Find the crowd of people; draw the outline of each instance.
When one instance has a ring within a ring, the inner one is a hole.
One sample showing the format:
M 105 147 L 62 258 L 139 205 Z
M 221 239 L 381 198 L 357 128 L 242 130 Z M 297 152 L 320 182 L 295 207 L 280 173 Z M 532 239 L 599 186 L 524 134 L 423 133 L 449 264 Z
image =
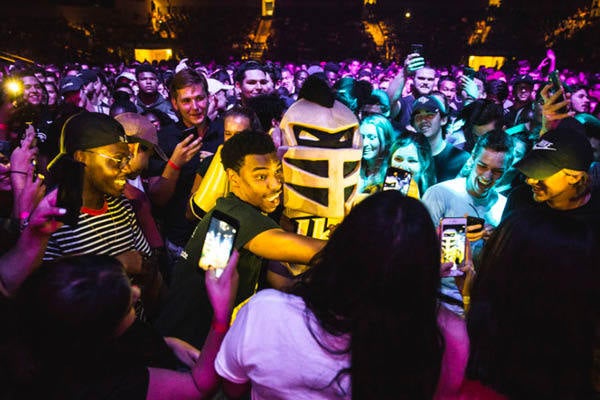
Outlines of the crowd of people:
M 600 74 L 558 69 L 554 53 L 550 50 L 535 69 L 524 59 L 515 71 L 461 66 L 435 68 L 417 51 L 391 66 L 357 60 L 305 64 L 247 61 L 221 65 L 184 59 L 176 63 L 11 65 L 3 70 L 0 97 L 0 308 L 5 324 L 0 337 L 0 378 L 3 398 L 100 399 L 146 398 L 381 399 L 596 399 L 600 393 L 599 276 L 596 255 L 600 242 Z M 198 268 L 213 217 L 224 214 L 237 221 L 235 242 L 224 272 Z M 443 229 L 445 219 L 464 219 L 464 241 Z M 343 218 L 330 213 L 336 189 L 343 199 Z M 463 243 L 460 256 L 442 256 L 449 241 Z

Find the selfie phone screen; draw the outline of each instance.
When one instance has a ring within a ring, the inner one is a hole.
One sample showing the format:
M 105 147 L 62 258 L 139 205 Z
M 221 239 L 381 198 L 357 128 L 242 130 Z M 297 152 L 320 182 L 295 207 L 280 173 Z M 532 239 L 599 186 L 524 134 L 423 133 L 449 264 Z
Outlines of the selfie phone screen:
M 209 223 L 209 227 L 204 241 L 199 262 L 199 267 L 207 271 L 209 267 L 216 268 L 217 277 L 219 277 L 226 266 L 234 246 L 235 240 L 238 230 L 238 226 L 234 221 L 225 219 L 213 213 Z
M 382 190 L 384 191 L 389 190 L 395 190 L 399 191 L 406 196 L 410 187 L 410 183 L 412 178 L 412 174 L 405 170 L 398 168 L 392 167 L 388 167 Z
M 442 218 L 440 225 L 441 259 L 442 263 L 452 262 L 453 264 L 451 271 L 457 271 L 457 266 L 464 261 L 466 249 L 466 229 L 467 223 L 466 218 Z

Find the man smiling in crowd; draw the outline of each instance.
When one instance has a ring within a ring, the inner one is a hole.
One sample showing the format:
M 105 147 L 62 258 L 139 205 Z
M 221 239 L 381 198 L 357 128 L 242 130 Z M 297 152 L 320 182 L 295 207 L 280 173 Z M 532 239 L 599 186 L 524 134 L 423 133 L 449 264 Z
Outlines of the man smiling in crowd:
M 527 177 L 526 184 L 517 188 L 509 196 L 507 206 L 503 218 L 513 212 L 521 209 L 542 208 L 553 210 L 560 213 L 567 214 L 587 223 L 595 224 L 596 228 L 600 225 L 600 194 L 592 190 L 589 177 L 588 171 L 593 160 L 593 151 L 588 139 L 581 133 L 571 128 L 559 126 L 543 135 L 530 152 L 519 162 L 515 166 Z
M 77 178 L 82 178 L 81 207 L 74 211 L 80 213 L 75 222 L 65 224 L 51 236 L 45 255 L 43 260 L 50 260 L 63 256 L 89 254 L 105 254 L 115 256 L 120 259 L 128 273 L 133 274 L 141 272 L 142 258 L 150 254 L 150 247 L 139 226 L 131 205 L 123 195 L 131 156 L 123 127 L 111 117 L 99 113 L 83 112 L 68 119 L 62 131 L 60 153 L 48 167 L 60 187 L 65 185 L 70 189 L 77 189 L 76 176 L 72 172 L 80 168 L 81 174 Z
M 276 150 L 271 137 L 261 132 L 245 131 L 235 135 L 222 146 L 221 159 L 229 180 L 230 192 L 226 197 L 218 199 L 214 209 L 226 214 L 239 221 L 239 229 L 234 245 L 240 254 L 238 265 L 239 285 L 235 302 L 236 306 L 252 295 L 264 282 L 264 273 L 270 279 L 265 267 L 268 260 L 306 264 L 324 245 L 325 241 L 285 231 L 266 214 L 272 213 L 278 208 L 282 191 L 283 179 L 282 165 L 276 154 Z M 159 319 L 156 324 L 162 334 L 186 340 L 195 345 L 202 343 L 209 329 L 212 311 L 203 286 L 204 279 L 197 267 L 212 214 L 210 210 L 201 220 L 175 266 L 169 297 Z

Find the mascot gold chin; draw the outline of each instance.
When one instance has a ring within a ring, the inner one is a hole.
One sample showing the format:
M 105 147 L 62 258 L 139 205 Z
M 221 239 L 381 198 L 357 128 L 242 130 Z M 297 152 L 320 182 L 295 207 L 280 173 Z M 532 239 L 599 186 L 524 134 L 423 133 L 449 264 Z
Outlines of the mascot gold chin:
M 315 76 L 309 76 L 299 94 L 299 100 L 290 106 L 283 116 L 280 124 L 281 136 L 281 145 L 278 149 L 278 155 L 282 162 L 284 176 L 283 197 L 283 215 L 293 221 L 297 232 L 308 236 L 325 239 L 328 235 L 328 227 L 337 225 L 349 211 L 357 198 L 360 164 L 362 153 L 362 138 L 359 132 L 359 122 L 354 113 L 346 106 L 336 100 L 333 93 L 324 81 Z

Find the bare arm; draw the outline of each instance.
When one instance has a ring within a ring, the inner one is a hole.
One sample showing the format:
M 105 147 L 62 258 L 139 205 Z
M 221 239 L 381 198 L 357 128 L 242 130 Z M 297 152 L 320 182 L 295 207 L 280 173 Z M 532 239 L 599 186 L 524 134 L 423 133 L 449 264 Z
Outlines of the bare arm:
M 153 204 L 160 206 L 164 206 L 171 198 L 175 190 L 175 187 L 180 175 L 180 168 L 192 159 L 198 152 L 203 143 L 200 138 L 193 140 L 194 136 L 190 135 L 177 144 L 169 161 L 165 167 L 160 177 L 153 177 L 149 179 L 149 196 Z
M 407 56 L 404 62 L 403 68 L 399 70 L 398 74 L 396 76 L 390 83 L 386 91 L 387 94 L 390 101 L 391 112 L 390 117 L 392 119 L 396 117 L 400 111 L 400 105 L 398 101 L 402 94 L 404 87 L 407 73 L 416 71 L 418 69 L 424 67 L 424 58 L 417 53 L 412 53 Z
M 207 338 L 196 363 L 190 373 L 185 373 L 155 368 L 149 368 L 150 377 L 147 395 L 147 400 L 178 399 L 188 399 L 209 398 L 215 391 L 219 383 L 220 379 L 214 367 L 214 362 L 219 349 L 228 328 L 238 283 L 237 264 L 240 254 L 234 250 L 230 259 L 220 278 L 216 278 L 214 269 L 210 269 L 205 275 L 207 293 L 214 310 L 214 318 Z
M 40 265 L 42 257 L 45 251 L 50 235 L 63 224 L 52 219 L 59 215 L 64 215 L 66 211 L 55 206 L 56 200 L 57 190 L 54 190 L 43 198 L 39 204 L 34 210 L 28 220 L 29 224 L 23 231 L 15 247 L 13 248 L 0 259 L 0 292 L 5 296 L 9 297 L 13 295 L 28 276 Z
M 307 264 L 316 253 L 322 249 L 326 241 L 305 236 L 290 232 L 287 232 L 279 228 L 277 229 L 271 229 L 261 233 L 248 242 L 244 247 L 253 253 L 266 259 L 296 263 Z

